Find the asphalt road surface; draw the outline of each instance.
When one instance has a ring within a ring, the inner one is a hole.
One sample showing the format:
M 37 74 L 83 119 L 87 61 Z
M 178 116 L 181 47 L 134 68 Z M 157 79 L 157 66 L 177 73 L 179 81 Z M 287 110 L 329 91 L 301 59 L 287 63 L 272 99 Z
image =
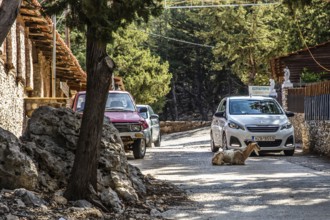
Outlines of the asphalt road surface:
M 172 219 L 207 220 L 220 219 L 249 219 L 258 220 L 279 219 L 302 220 L 330 219 L 330 160 L 316 155 L 304 155 L 298 148 L 294 156 L 288 157 L 278 153 L 256 157 L 249 157 L 244 166 L 212 166 L 211 161 L 213 154 L 210 150 L 209 139 L 209 127 L 195 130 L 162 136 L 161 147 L 148 148 L 145 158 L 140 160 L 129 159 L 129 163 L 139 167 L 144 174 L 150 174 L 156 178 L 168 181 L 178 186 L 186 191 L 190 199 L 194 201 L 193 205 L 174 207 L 162 214 L 163 218 Z

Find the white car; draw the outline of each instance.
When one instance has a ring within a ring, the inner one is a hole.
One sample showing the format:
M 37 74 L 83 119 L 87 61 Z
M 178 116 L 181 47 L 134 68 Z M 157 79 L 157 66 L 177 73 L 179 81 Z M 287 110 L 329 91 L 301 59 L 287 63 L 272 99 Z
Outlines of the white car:
M 252 140 L 257 141 L 261 149 L 261 152 L 277 152 L 284 151 L 285 156 L 292 156 L 295 150 L 294 129 L 288 118 L 294 116 L 294 113 L 290 112 L 285 112 L 276 100 L 270 97 L 252 96 L 235 96 L 223 98 L 220 103 L 216 112 L 213 117 L 210 134 L 211 138 L 211 148 L 212 152 L 217 152 L 219 148 L 226 149 L 240 149 L 245 148 L 248 140 Z
M 161 138 L 160 127 L 159 116 L 156 114 L 154 112 L 151 106 L 138 104 L 137 107 L 140 113 L 139 113 L 141 117 L 143 117 L 146 121 L 148 125 L 148 128 L 144 130 L 144 131 L 146 138 L 147 147 L 152 147 L 152 144 L 153 142 L 155 147 L 160 147 L 161 143 Z M 145 108 L 148 110 L 144 112 L 140 112 L 141 108 L 142 109 Z

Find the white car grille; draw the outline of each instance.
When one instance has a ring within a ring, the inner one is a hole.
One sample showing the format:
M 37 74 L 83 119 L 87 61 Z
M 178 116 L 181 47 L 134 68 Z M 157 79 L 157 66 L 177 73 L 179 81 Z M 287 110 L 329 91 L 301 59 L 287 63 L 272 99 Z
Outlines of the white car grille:
M 248 127 L 247 125 L 247 130 L 251 132 L 260 133 L 266 133 L 277 132 L 279 128 L 279 126 L 253 126 L 249 125 Z

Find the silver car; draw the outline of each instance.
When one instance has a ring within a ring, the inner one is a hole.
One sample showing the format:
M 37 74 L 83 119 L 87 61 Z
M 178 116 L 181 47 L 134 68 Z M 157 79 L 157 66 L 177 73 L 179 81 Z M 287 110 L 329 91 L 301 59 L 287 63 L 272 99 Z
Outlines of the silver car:
M 152 147 L 152 143 L 154 143 L 155 147 L 160 147 L 161 143 L 161 138 L 160 127 L 159 116 L 156 114 L 154 112 L 151 106 L 147 105 L 143 105 L 139 104 L 137 106 L 140 116 L 142 116 L 146 121 L 149 126 L 144 131 L 146 138 L 147 147 Z M 143 108 L 145 108 L 148 110 L 145 112 L 141 112 L 139 111 Z
M 295 150 L 294 129 L 288 118 L 295 115 L 291 112 L 285 112 L 276 100 L 270 97 L 252 96 L 239 96 L 235 97 L 229 97 L 222 99 L 214 116 L 212 121 L 210 134 L 211 138 L 211 148 L 212 152 L 217 152 L 219 148 L 228 149 L 238 149 L 245 148 L 248 140 L 255 140 L 261 148 L 261 152 L 277 152 L 284 151 L 284 154 L 288 156 L 292 156 Z

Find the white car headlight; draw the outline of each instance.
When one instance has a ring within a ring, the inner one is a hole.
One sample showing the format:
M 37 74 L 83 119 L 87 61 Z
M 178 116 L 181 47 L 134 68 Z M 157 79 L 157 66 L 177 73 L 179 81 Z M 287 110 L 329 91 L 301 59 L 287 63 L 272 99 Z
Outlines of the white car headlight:
M 141 131 L 141 126 L 138 124 L 134 124 L 132 125 L 131 126 L 131 131 L 136 132 Z
M 281 126 L 281 130 L 288 129 L 290 129 L 292 126 L 293 125 L 289 122 L 285 123 L 285 124 Z
M 228 124 L 229 127 L 234 129 L 238 129 L 245 130 L 243 126 L 235 122 L 231 121 L 229 121 Z

